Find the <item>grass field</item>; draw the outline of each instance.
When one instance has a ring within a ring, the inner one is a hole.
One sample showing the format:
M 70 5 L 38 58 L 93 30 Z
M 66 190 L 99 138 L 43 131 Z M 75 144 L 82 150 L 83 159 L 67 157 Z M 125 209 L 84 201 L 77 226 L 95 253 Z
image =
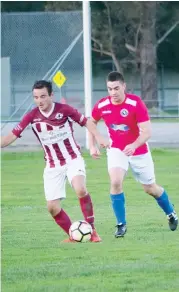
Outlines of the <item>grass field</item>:
M 103 239 L 102 243 L 96 244 L 92 243 L 82 244 L 59 244 L 66 236 L 53 221 L 47 212 L 43 192 L 42 174 L 44 165 L 42 152 L 38 153 L 2 153 L 2 292 L 69 292 L 84 291 L 109 292 L 128 292 L 135 291 L 150 292 L 179 291 L 179 229 L 175 232 L 169 231 L 166 217 L 152 198 L 144 194 L 139 184 L 134 181 L 130 173 L 126 178 L 124 190 L 126 194 L 128 231 L 124 239 L 115 239 L 113 234 L 115 230 L 115 221 L 112 211 L 108 194 L 109 182 L 106 167 L 105 155 L 98 161 L 93 161 L 88 155 L 84 154 L 87 165 L 88 188 L 92 195 L 95 208 L 97 229 Z M 179 151 L 175 150 L 160 150 L 152 151 L 156 167 L 156 174 L 158 182 L 164 186 L 168 191 L 176 209 L 179 213 Z M 67 199 L 63 203 L 63 207 L 71 216 L 72 220 L 77 220 L 82 218 L 77 199 L 68 185 L 67 190 Z

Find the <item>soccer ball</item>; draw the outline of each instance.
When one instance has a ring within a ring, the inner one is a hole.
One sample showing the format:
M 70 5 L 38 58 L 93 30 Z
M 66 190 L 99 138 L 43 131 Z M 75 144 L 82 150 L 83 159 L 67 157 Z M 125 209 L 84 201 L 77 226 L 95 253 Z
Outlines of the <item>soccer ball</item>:
M 81 220 L 75 222 L 70 226 L 69 233 L 70 237 L 75 241 L 80 242 L 87 242 L 91 239 L 92 231 L 93 231 L 91 226 L 88 222 Z

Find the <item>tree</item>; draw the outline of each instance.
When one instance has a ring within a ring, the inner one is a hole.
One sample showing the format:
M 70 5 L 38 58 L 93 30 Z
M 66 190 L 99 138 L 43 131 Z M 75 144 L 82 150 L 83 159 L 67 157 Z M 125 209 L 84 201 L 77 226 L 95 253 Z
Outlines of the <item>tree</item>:
M 164 1 L 158 3 L 156 28 L 157 40 L 158 38 L 157 53 L 158 61 L 163 64 L 164 68 L 169 68 L 175 70 L 175 68 L 178 72 L 179 64 L 179 53 L 178 55 L 179 47 L 179 27 L 178 23 L 179 17 L 179 2 L 172 2 Z
M 161 2 L 147 1 L 91 1 L 92 17 L 92 49 L 95 54 L 95 60 L 101 58 L 110 57 L 118 71 L 122 72 L 126 69 L 131 70 L 131 75 L 140 74 L 141 80 L 141 85 L 142 97 L 149 107 L 157 106 L 157 62 L 159 61 L 168 66 L 172 66 L 179 69 L 179 2 L 165 1 Z M 82 1 L 52 1 L 46 2 L 42 1 L 22 2 L 17 1 L 9 2 L 2 1 L 2 10 L 7 12 L 16 11 L 70 11 L 82 9 Z
M 45 3 L 44 1 L 10 1 L 1 1 L 1 11 L 4 12 L 15 12 L 32 11 L 44 11 Z
M 93 47 L 93 51 L 98 52 L 102 55 L 106 55 L 111 56 L 117 70 L 121 71 L 126 67 L 131 69 L 136 72 L 139 68 L 140 72 L 141 82 L 141 92 L 142 96 L 149 108 L 157 106 L 157 49 L 158 47 L 178 25 L 178 13 L 170 10 L 170 23 L 163 26 L 163 33 L 161 36 L 161 30 L 156 28 L 157 17 L 161 17 L 159 11 L 161 4 L 153 1 L 131 2 L 117 2 L 105 1 L 103 5 L 102 14 L 95 10 L 92 14 L 93 18 L 92 19 L 93 28 L 92 33 Z M 160 33 L 160 37 L 158 40 L 157 37 Z
M 157 66 L 156 61 L 157 63 L 156 46 L 157 43 L 156 38 L 156 1 L 149 1 L 151 2 L 146 1 L 147 2 L 141 2 L 141 20 L 140 31 L 141 35 L 138 48 L 139 52 L 140 64 L 141 90 L 142 96 L 146 103 L 149 108 L 158 106 L 157 99 Z
M 123 11 L 127 8 L 125 2 L 109 2 L 105 1 L 96 7 L 93 3 L 91 3 L 92 9 L 92 51 L 97 52 L 102 56 L 109 56 L 111 57 L 116 68 L 121 73 L 125 68 L 127 63 L 133 64 L 133 58 L 128 51 L 125 46 L 126 38 L 128 39 L 128 33 L 129 31 L 126 25 L 127 21 L 126 20 L 126 15 Z M 135 7 L 137 2 L 131 2 L 131 5 L 127 11 L 132 10 L 136 11 Z M 131 18 L 129 23 L 128 21 L 128 26 L 133 25 L 133 18 Z M 134 18 L 138 15 L 134 16 Z
M 139 57 L 140 68 L 141 84 L 141 90 L 142 96 L 146 103 L 149 108 L 153 107 L 157 107 L 158 104 L 157 99 L 157 92 L 158 94 L 157 85 L 157 48 L 167 37 L 176 27 L 179 23 L 179 21 L 175 20 L 175 16 L 172 17 L 172 21 L 168 29 L 166 31 L 166 24 L 164 32 L 165 31 L 157 41 L 157 29 L 156 25 L 157 19 L 157 3 L 154 1 L 147 1 L 145 2 L 143 1 L 139 3 L 141 7 L 140 12 L 140 19 L 138 39 L 138 46 L 129 46 L 126 42 L 126 47 L 136 53 Z M 159 35 L 159 29 L 158 32 Z
M 48 11 L 66 11 L 81 10 L 82 8 L 82 2 L 80 1 L 47 1 L 45 6 L 45 10 Z

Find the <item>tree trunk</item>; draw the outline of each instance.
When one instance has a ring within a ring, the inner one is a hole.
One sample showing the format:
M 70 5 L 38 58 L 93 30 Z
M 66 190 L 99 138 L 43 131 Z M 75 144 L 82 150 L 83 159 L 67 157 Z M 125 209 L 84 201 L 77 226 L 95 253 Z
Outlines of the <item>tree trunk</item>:
M 157 91 L 157 71 L 156 58 L 157 60 L 156 53 L 156 32 L 155 28 L 156 18 L 156 2 L 150 1 L 152 2 L 148 2 L 141 1 L 141 35 L 139 51 L 140 57 L 140 63 L 141 85 L 141 92 L 142 98 L 145 102 L 148 108 L 157 107 L 158 103 L 157 98 L 158 89 Z

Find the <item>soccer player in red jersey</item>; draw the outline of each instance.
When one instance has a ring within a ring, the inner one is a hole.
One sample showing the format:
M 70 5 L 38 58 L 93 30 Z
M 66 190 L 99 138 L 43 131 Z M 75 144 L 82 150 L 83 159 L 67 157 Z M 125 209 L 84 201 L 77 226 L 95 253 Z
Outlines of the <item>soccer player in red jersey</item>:
M 44 188 L 47 205 L 48 210 L 58 225 L 68 234 L 71 223 L 70 219 L 66 212 L 60 207 L 60 200 L 66 197 L 65 187 L 67 178 L 76 193 L 79 199 L 80 206 L 85 220 L 92 226 L 93 230 L 91 241 L 94 242 L 100 242 L 101 240 L 94 227 L 94 216 L 92 200 L 87 190 L 85 179 L 86 175 L 85 168 L 85 164 L 80 152 L 80 150 L 73 136 L 73 132 L 72 123 L 75 122 L 81 126 L 85 126 L 95 137 L 101 147 L 108 147 L 109 143 L 106 139 L 103 138 L 97 130 L 95 125 L 83 115 L 74 108 L 66 104 L 57 103 L 53 102 L 53 94 L 51 81 L 40 80 L 35 83 L 32 90 L 35 103 L 37 107 L 27 113 L 15 128 L 8 135 L 1 138 L 1 147 L 6 147 L 15 141 L 21 134 L 26 127 L 30 124 L 34 133 L 38 139 L 44 151 L 46 164 L 44 171 Z M 71 242 L 70 237 L 64 242 Z
M 126 86 L 123 75 L 118 72 L 111 72 L 107 78 L 107 86 L 109 95 L 99 100 L 95 105 L 92 111 L 92 120 L 96 125 L 101 118 L 105 123 L 107 128 L 111 143 L 111 147 L 107 151 L 107 156 L 108 170 L 111 184 L 110 189 L 110 193 L 113 209 L 117 222 L 117 229 L 115 233 L 115 237 L 123 237 L 127 230 L 125 211 L 125 196 L 123 190 L 123 182 L 129 166 L 132 170 L 134 177 L 142 184 L 144 191 L 153 197 L 168 217 L 169 226 L 172 231 L 176 230 L 178 223 L 178 218 L 173 206 L 169 200 L 168 196 L 165 190 L 155 182 L 154 166 L 151 154 L 147 142 L 151 135 L 151 124 L 147 108 L 139 96 L 126 93 Z M 93 135 L 89 133 L 90 153 L 93 158 L 98 158 L 100 153 L 95 143 L 95 139 Z

